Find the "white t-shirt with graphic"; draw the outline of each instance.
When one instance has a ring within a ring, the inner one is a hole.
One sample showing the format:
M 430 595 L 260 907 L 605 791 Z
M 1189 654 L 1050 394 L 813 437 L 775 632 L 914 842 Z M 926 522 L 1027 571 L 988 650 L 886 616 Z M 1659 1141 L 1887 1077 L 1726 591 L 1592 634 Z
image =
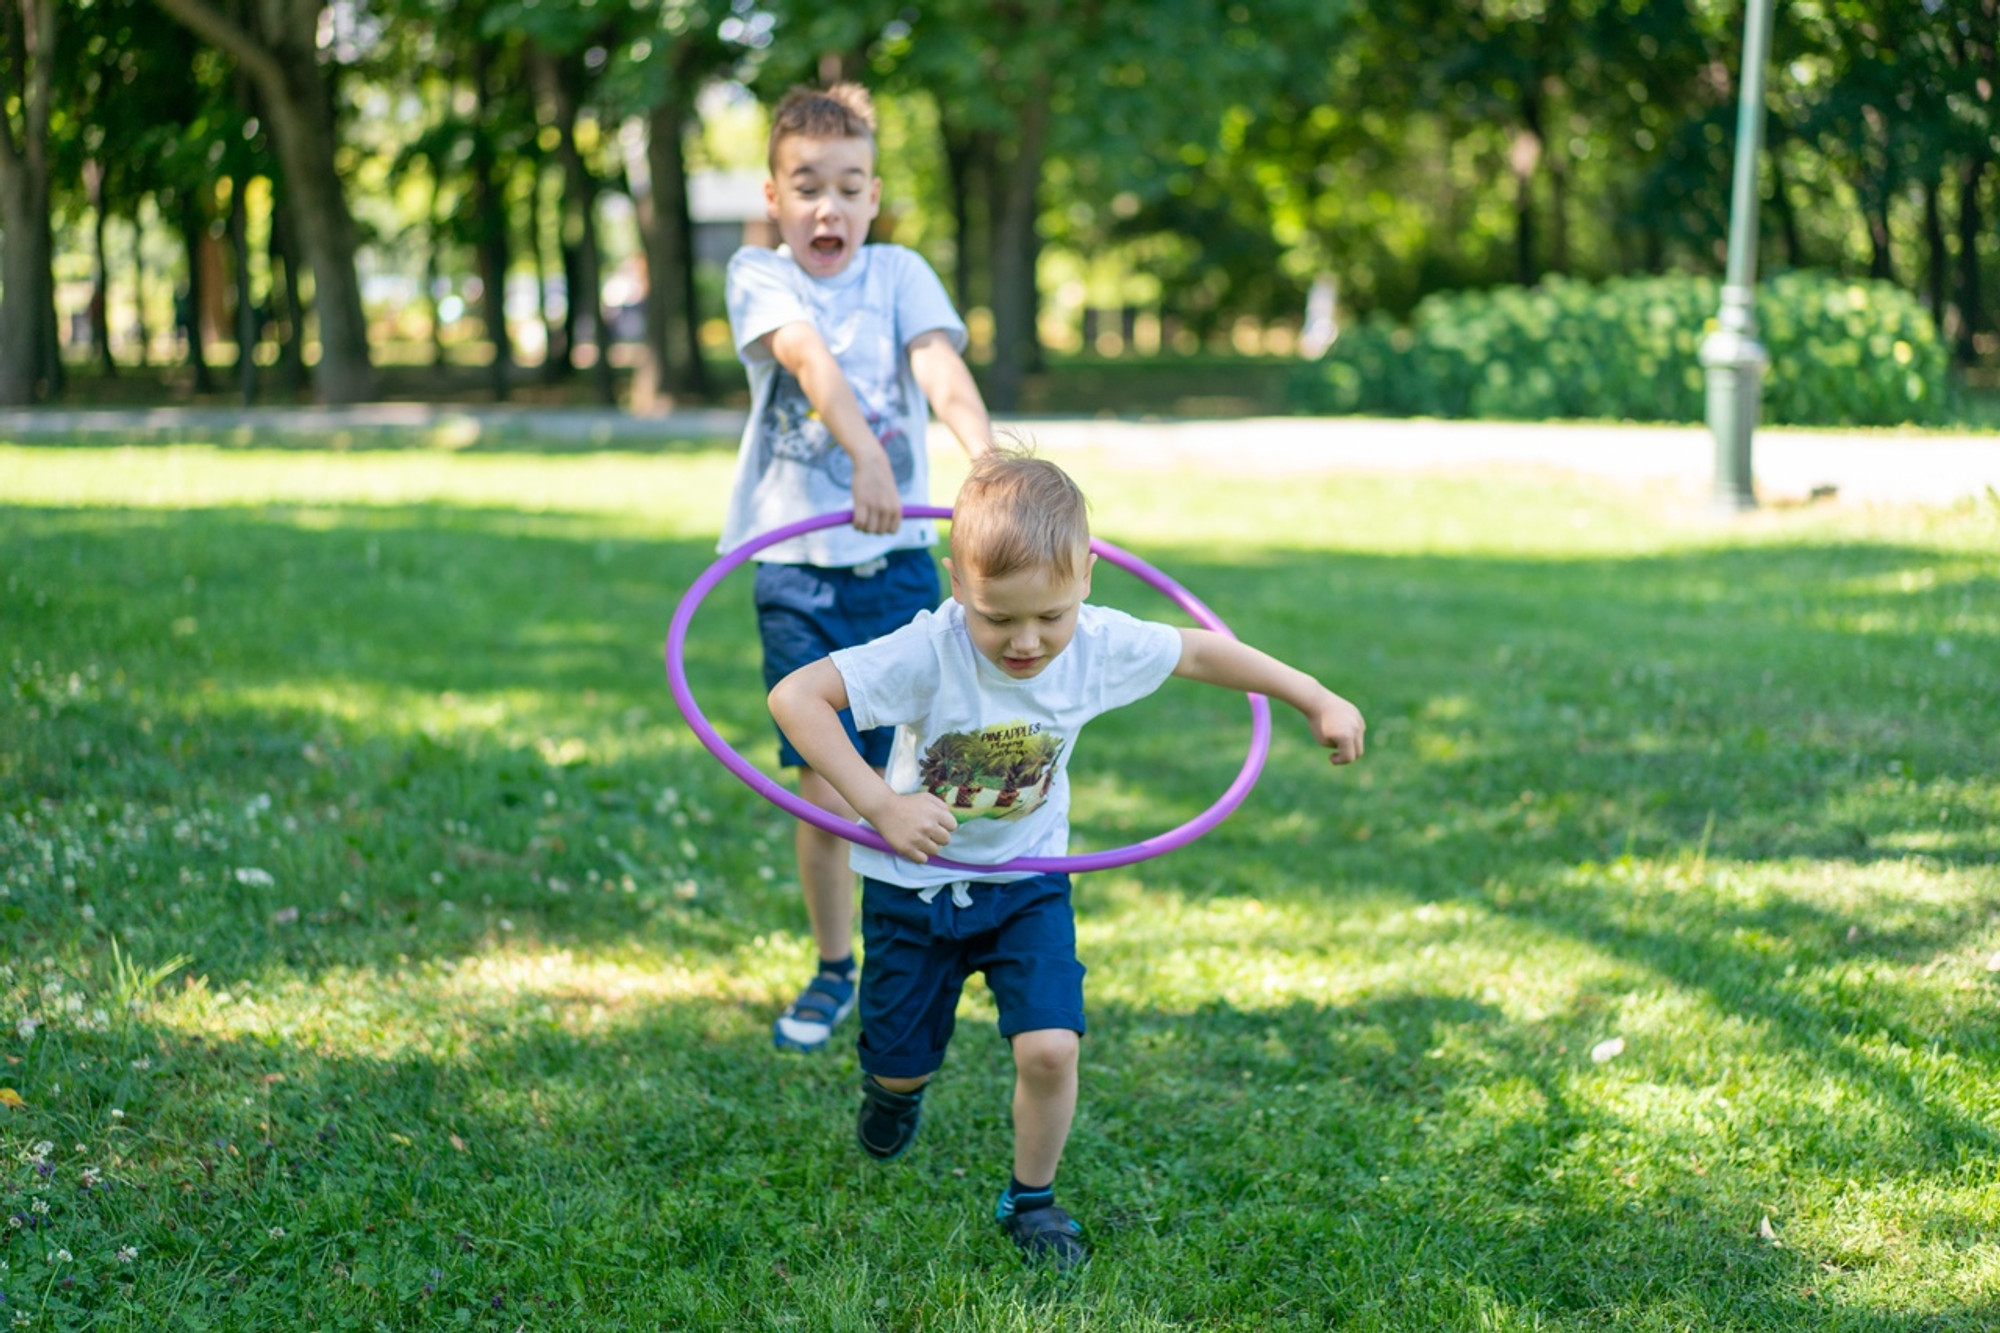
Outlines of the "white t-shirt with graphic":
M 809 322 L 821 333 L 888 456 L 904 504 L 928 504 L 927 402 L 912 373 L 907 347 L 919 334 L 942 329 L 962 353 L 967 334 L 939 279 L 920 255 L 899 245 L 865 244 L 842 273 L 823 280 L 807 275 L 786 248 L 743 247 L 732 257 L 727 272 L 726 297 L 733 338 L 750 380 L 751 412 L 741 443 L 735 483 L 719 546 L 724 553 L 782 524 L 852 507 L 852 461 L 819 418 L 795 376 L 758 343 L 788 323 Z M 936 539 L 935 525 L 926 520 L 907 520 L 894 534 L 862 534 L 845 525 L 787 540 L 758 554 L 762 561 L 851 568 L 898 548 L 928 548 Z
M 929 790 L 942 798 L 961 822 L 942 855 L 965 864 L 994 865 L 1025 856 L 1060 856 L 1067 853 L 1070 800 L 1067 764 L 1081 729 L 1092 717 L 1152 694 L 1178 666 L 1182 644 L 1178 629 L 1085 603 L 1070 644 L 1034 678 L 1013 679 L 977 651 L 967 632 L 963 606 L 949 600 L 890 635 L 830 656 L 842 676 L 858 727 L 899 727 L 885 779 L 898 794 Z M 862 875 L 917 889 L 964 880 L 1004 881 L 1023 877 L 1024 872 L 972 872 L 910 862 L 896 855 L 856 845 L 850 863 Z

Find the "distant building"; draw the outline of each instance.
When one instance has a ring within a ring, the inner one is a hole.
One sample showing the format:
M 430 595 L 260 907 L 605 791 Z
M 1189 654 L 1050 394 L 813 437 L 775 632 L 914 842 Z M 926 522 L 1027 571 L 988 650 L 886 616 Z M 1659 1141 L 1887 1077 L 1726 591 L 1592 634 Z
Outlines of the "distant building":
M 775 225 L 768 219 L 764 194 L 765 170 L 760 169 L 700 170 L 689 176 L 689 206 L 694 228 L 694 250 L 697 263 L 723 266 L 738 248 L 745 245 L 773 247 L 778 241 Z

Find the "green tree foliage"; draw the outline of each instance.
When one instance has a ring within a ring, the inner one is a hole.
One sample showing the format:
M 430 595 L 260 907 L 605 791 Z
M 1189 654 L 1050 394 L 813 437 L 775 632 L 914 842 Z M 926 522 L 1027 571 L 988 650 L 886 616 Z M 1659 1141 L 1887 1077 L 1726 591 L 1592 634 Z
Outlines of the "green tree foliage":
M 1742 25 L 1742 0 L 1276 0 L 1259 6 L 1227 0 L 869 0 L 834 6 L 795 0 L 354 0 L 97 0 L 59 7 L 14 0 L 0 34 L 8 299 L 39 307 L 0 332 L 0 377 L 15 400 L 47 393 L 57 377 L 46 218 L 136 219 L 147 198 L 190 239 L 226 224 L 253 178 L 269 181 L 275 202 L 265 288 L 237 299 L 267 309 L 298 358 L 309 316 L 319 333 L 321 394 L 352 399 L 372 385 L 355 262 L 436 279 L 481 278 L 497 396 L 509 386 L 507 326 L 498 309 L 511 273 L 570 291 L 563 315 L 545 300 L 549 378 L 567 375 L 580 342 L 596 337 L 594 393 L 610 399 L 599 206 L 608 193 L 630 194 L 643 234 L 649 297 L 634 401 L 706 393 L 687 181 L 702 89 L 735 78 L 770 99 L 791 83 L 857 76 L 875 88 L 907 151 L 911 132 L 935 138 L 900 169 L 928 174 L 907 205 L 928 211 L 906 234 L 923 237 L 963 305 L 991 314 L 990 399 L 1006 409 L 1043 358 L 1038 336 L 1052 253 L 1141 279 L 1167 320 L 1205 340 L 1243 316 L 1294 318 L 1317 278 L 1337 278 L 1345 314 L 1408 313 L 1432 293 L 1575 278 L 1718 271 L 1725 237 Z M 1892 281 L 1921 298 L 1962 360 L 2000 353 L 1995 311 L 2000 0 L 1778 0 L 1768 107 L 1766 272 L 1811 268 Z M 348 217 L 348 190 L 369 191 L 359 224 Z

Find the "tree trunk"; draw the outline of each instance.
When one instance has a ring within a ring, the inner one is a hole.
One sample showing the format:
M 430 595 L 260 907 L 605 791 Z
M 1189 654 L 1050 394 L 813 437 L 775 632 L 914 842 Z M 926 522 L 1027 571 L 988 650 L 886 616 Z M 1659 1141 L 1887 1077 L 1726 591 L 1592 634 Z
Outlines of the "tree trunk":
M 1010 154 L 1001 154 L 995 164 L 991 259 L 992 307 L 994 326 L 994 356 L 990 369 L 989 403 L 998 412 L 1020 411 L 1027 372 L 1039 361 L 1038 332 L 1035 328 L 1039 198 L 1048 124 L 1046 74 L 1023 102 L 1018 133 Z
M 995 197 L 994 166 L 997 153 L 996 136 L 989 131 L 962 131 L 941 123 L 941 137 L 948 175 L 948 189 L 953 216 L 956 253 L 953 292 L 961 318 L 977 306 L 990 302 L 990 273 L 980 272 L 980 258 L 992 254 L 992 203 Z
M 267 254 L 271 275 L 269 302 L 278 352 L 277 365 L 279 384 L 287 397 L 295 399 L 306 384 L 303 356 L 304 310 L 299 278 L 298 245 L 290 201 L 279 182 L 273 182 L 271 217 Z
M 506 322 L 506 284 L 509 265 L 509 222 L 504 189 L 496 177 L 498 169 L 492 136 L 491 80 L 492 46 L 483 38 L 474 42 L 471 65 L 477 103 L 469 167 L 472 179 L 471 200 L 476 219 L 476 246 L 482 286 L 481 317 L 493 352 L 489 366 L 489 388 L 495 402 L 505 402 L 509 396 L 514 355 Z
M 300 245 L 314 278 L 313 304 L 322 352 L 314 373 L 319 396 L 329 404 L 362 401 L 373 395 L 375 382 L 356 266 L 357 236 L 336 163 L 339 144 L 332 79 L 335 66 L 321 64 L 316 43 L 321 0 L 270 0 L 254 10 L 264 18 L 264 30 L 255 34 L 234 22 L 207 0 L 156 0 L 159 5 L 200 36 L 230 54 L 258 86 L 289 191 L 295 201 Z
M 1538 85 L 1530 80 L 1521 96 L 1522 129 L 1517 132 L 1509 152 L 1509 163 L 1516 180 L 1515 210 L 1516 214 L 1515 250 L 1516 280 L 1522 286 L 1532 285 L 1540 275 L 1536 263 L 1536 231 L 1534 213 L 1534 177 L 1544 152 L 1542 104 Z
M 144 254 L 145 247 L 144 196 L 135 205 L 133 217 L 134 237 L 133 259 L 134 331 L 136 344 L 135 363 L 142 370 L 150 367 L 150 334 L 146 316 L 146 268 Z
M 1876 196 L 1870 191 L 1863 190 L 1861 197 L 1870 245 L 1869 277 L 1875 279 L 1893 282 L 1894 278 L 1889 221 L 1889 199 L 1886 189 Z
M 441 258 L 443 226 L 440 214 L 441 182 L 442 168 L 434 156 L 429 163 L 431 187 L 426 227 L 427 249 L 425 279 L 425 291 L 430 313 L 430 335 L 433 369 L 445 366 L 445 352 L 443 340 L 440 291 L 443 285 Z
M 529 247 L 533 257 L 537 296 L 537 307 L 543 327 L 543 355 L 539 374 L 543 384 L 556 384 L 568 378 L 573 370 L 568 340 L 567 320 L 554 313 L 547 251 L 543 241 L 543 163 L 532 156 L 528 163 L 529 184 L 527 229 Z
M 591 376 L 593 396 L 600 405 L 611 406 L 615 401 L 610 332 L 602 301 L 601 254 L 595 220 L 595 207 L 599 186 L 576 144 L 575 129 L 580 99 L 574 76 L 576 62 L 541 57 L 534 66 L 552 110 L 553 123 L 559 134 L 556 152 L 563 179 L 562 231 L 569 296 L 566 320 L 566 346 L 572 358 L 581 325 L 587 320 L 596 354 Z
M 647 160 L 652 186 L 646 244 L 649 280 L 646 304 L 646 353 L 632 391 L 635 410 L 658 411 L 670 406 L 670 394 L 703 395 L 708 387 L 698 341 L 699 320 L 694 304 L 692 226 L 687 191 L 687 175 L 683 139 L 690 113 L 678 84 L 649 114 Z
M 19 85 L 0 90 L 0 244 L 5 246 L 0 260 L 0 406 L 28 406 L 61 390 L 60 346 L 53 341 L 54 319 L 53 242 L 49 219 L 50 187 L 47 157 L 56 35 L 56 0 L 20 0 L 6 19 L 17 22 Z M 18 100 L 22 125 L 19 141 L 4 104 L 8 100 Z
M 207 218 L 196 190 L 183 188 L 180 192 L 180 212 L 188 275 L 184 294 L 176 298 L 175 317 L 187 342 L 187 361 L 192 373 L 192 391 L 198 395 L 207 395 L 215 391 L 204 348 L 201 312 L 203 305 L 201 250 L 207 227 Z
M 1983 225 L 1979 200 L 1989 159 L 1984 152 L 1974 152 L 1961 164 L 1959 180 L 1957 305 L 1959 317 L 1956 357 L 1960 363 L 1969 364 L 1977 358 L 1976 336 L 1985 329 L 1987 319 L 1983 298 L 1978 247 Z
M 112 352 L 109 313 L 109 268 L 106 251 L 106 173 L 102 163 L 93 161 L 85 164 L 84 177 L 93 216 L 92 235 L 94 266 L 89 312 L 94 346 L 101 370 L 107 378 L 116 378 L 118 368 Z
M 1946 295 L 1949 265 L 1940 201 L 1942 168 L 1927 178 L 1924 185 L 1924 231 L 1928 256 L 1925 299 L 1938 326 L 1942 328 L 1945 319 Z
M 239 176 L 231 180 L 230 207 L 227 222 L 235 279 L 235 320 L 237 355 L 236 368 L 240 395 L 244 407 L 254 405 L 257 394 L 257 371 L 254 354 L 259 338 L 259 317 L 252 290 L 247 239 L 247 209 L 244 198 L 247 178 Z

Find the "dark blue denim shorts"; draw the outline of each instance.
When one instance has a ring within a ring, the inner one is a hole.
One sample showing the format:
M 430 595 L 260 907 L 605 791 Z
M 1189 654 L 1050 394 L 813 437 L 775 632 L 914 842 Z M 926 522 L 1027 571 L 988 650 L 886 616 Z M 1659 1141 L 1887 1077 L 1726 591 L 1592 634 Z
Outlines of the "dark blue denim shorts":
M 920 1078 L 941 1068 L 964 983 L 975 972 L 983 973 L 997 1004 L 1001 1037 L 1053 1028 L 1084 1033 L 1083 996 L 1084 967 L 1077 958 L 1070 878 L 1050 873 L 1004 883 L 977 883 L 967 886 L 971 906 L 956 906 L 950 886 L 944 887 L 926 904 L 913 889 L 868 878 L 863 879 L 862 926 L 866 953 L 861 971 L 859 1059 L 862 1070 L 879 1077 Z
M 764 683 L 767 691 L 790 673 L 839 649 L 857 646 L 903 627 L 919 612 L 936 608 L 943 600 L 938 571 L 928 548 L 908 548 L 890 552 L 872 573 L 866 565 L 854 569 L 760 562 L 755 569 L 754 598 L 763 650 Z M 858 733 L 846 709 L 839 716 L 850 738 L 873 767 L 886 767 L 894 739 L 892 727 Z M 779 730 L 779 761 L 785 767 L 805 767 L 803 758 Z

